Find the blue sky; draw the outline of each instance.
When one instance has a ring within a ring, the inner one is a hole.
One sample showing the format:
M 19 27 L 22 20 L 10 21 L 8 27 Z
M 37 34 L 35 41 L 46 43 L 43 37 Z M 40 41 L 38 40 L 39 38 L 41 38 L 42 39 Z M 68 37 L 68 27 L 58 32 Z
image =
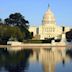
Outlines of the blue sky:
M 62 25 L 68 26 L 72 26 L 72 0 L 0 0 L 0 18 L 4 19 L 8 17 L 11 13 L 20 12 L 24 17 L 25 15 L 25 19 L 27 19 L 30 23 L 30 25 L 37 26 L 41 25 L 44 13 L 45 13 L 48 8 L 48 4 L 50 4 L 51 8 L 51 9 L 54 13 L 56 19 L 57 25 L 63 26 Z

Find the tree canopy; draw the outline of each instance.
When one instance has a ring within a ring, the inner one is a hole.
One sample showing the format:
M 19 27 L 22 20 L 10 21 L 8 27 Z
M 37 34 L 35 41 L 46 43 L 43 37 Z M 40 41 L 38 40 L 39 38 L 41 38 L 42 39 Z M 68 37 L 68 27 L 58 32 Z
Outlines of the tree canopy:
M 24 16 L 23 16 L 19 13 L 13 13 L 15 14 L 10 14 L 8 18 L 5 19 L 5 24 L 15 26 L 22 26 L 26 28 L 30 27 L 29 26 L 29 24 L 28 20 L 25 20 Z
M 68 32 L 66 32 L 66 35 L 67 41 L 71 41 L 72 39 L 72 29 Z
M 19 28 L 23 34 L 24 39 L 30 39 L 32 37 L 30 32 L 28 31 L 29 25 L 29 21 L 25 19 L 23 15 L 20 14 L 22 13 L 12 13 L 14 14 L 10 14 L 8 18 L 5 19 L 5 24 L 11 26 L 15 26 L 19 27 Z
M 10 14 L 8 18 L 4 19 L 4 21 L 3 23 L 1 17 L 0 20 L 0 45 L 1 43 L 1 42 L 5 42 L 5 43 L 10 39 L 8 38 L 12 38 L 11 37 L 15 39 L 15 38 L 19 41 L 28 40 L 26 39 L 31 39 L 32 38 L 32 34 L 28 31 L 29 25 L 29 21 L 25 19 L 26 18 L 22 15 L 20 14 L 22 13 L 12 13 L 14 14 Z
M 23 34 L 18 27 L 13 27 L 4 25 L 0 25 L 0 41 L 6 42 L 10 39 L 8 38 L 14 37 L 12 38 L 17 38 L 17 40 L 22 41 L 23 39 Z

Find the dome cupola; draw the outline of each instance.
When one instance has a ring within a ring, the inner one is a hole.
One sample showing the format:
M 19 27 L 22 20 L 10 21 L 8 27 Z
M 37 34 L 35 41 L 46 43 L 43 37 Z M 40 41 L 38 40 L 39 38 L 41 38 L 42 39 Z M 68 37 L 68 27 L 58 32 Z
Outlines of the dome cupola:
M 45 13 L 42 21 L 42 24 L 56 24 L 55 18 L 53 13 L 50 8 L 50 5 L 48 5 L 48 9 Z

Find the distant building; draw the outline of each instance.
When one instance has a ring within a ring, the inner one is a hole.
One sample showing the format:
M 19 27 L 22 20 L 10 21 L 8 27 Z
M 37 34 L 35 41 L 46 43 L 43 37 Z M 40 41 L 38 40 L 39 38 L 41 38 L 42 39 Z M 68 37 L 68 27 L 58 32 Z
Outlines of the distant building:
M 47 11 L 45 13 L 43 17 L 42 24 L 41 26 L 37 27 L 33 26 L 35 27 L 31 26 L 29 27 L 29 31 L 32 32 L 33 32 L 33 36 L 37 38 L 34 39 L 38 38 L 36 37 L 38 34 L 39 39 L 44 39 L 53 38 L 61 36 L 63 32 L 65 33 L 71 29 L 68 27 L 61 27 L 56 25 L 56 20 L 54 15 L 50 8 L 50 6 L 49 6 Z

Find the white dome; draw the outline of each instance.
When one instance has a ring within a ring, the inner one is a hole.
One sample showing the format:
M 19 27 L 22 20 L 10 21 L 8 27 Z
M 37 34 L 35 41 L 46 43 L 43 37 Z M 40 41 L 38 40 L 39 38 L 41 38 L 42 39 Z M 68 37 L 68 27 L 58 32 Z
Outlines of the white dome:
M 43 21 L 43 24 L 56 24 L 55 18 L 53 13 L 50 8 L 50 6 L 47 11 L 46 11 L 44 15 L 43 19 L 42 23 Z

